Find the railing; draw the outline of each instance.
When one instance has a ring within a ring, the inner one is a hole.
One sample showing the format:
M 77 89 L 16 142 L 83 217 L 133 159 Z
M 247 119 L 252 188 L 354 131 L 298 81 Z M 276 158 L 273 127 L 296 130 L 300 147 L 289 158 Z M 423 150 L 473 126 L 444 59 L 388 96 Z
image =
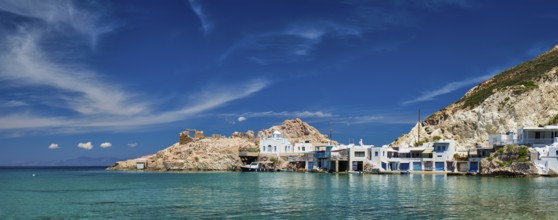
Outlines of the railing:
M 295 162 L 306 161 L 306 159 L 307 158 L 303 157 L 289 156 L 288 159 L 289 162 Z
M 331 159 L 334 160 L 348 160 L 348 156 L 344 155 L 340 155 L 342 156 L 331 156 Z
M 519 144 L 524 144 L 528 145 L 533 144 L 544 144 L 549 145 L 556 141 L 556 138 L 525 138 L 520 142 L 523 142 Z
M 330 153 L 326 152 L 316 152 L 314 155 L 315 158 L 328 158 L 330 157 Z

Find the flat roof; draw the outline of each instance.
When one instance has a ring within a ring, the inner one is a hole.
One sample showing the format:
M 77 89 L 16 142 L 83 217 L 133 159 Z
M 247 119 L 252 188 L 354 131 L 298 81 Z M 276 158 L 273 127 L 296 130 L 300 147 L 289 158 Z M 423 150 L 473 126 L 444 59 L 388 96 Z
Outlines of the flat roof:
M 423 153 L 432 153 L 433 151 L 433 149 L 427 149 L 422 152 Z
M 399 151 L 399 153 L 410 153 L 410 148 L 400 148 Z

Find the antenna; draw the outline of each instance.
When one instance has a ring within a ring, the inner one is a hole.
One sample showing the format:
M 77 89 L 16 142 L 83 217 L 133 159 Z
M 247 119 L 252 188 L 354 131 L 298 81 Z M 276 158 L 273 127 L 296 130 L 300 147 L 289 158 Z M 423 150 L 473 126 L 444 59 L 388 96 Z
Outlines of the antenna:
M 330 133 L 329 136 L 330 144 L 331 146 L 332 138 L 332 130 L 331 121 L 331 117 L 329 120 Z
M 420 108 L 418 111 L 418 131 L 417 129 L 418 137 L 417 142 L 420 142 L 420 128 L 421 124 L 420 113 Z

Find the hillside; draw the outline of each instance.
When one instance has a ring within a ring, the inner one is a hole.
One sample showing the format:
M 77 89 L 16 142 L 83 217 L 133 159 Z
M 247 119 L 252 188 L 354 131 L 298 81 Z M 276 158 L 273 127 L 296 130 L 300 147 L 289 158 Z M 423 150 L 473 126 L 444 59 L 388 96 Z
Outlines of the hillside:
M 552 49 L 527 62 L 520 64 L 494 76 L 471 89 L 459 100 L 432 114 L 422 122 L 420 127 L 421 141 L 429 141 L 439 138 L 454 138 L 460 147 L 472 147 L 478 145 L 486 146 L 489 134 L 504 133 L 510 131 L 516 132 L 518 128 L 526 126 L 537 126 L 557 123 L 553 119 L 558 117 L 558 45 Z M 392 144 L 396 146 L 414 145 L 417 141 L 418 124 L 412 128 L 410 132 L 399 137 Z

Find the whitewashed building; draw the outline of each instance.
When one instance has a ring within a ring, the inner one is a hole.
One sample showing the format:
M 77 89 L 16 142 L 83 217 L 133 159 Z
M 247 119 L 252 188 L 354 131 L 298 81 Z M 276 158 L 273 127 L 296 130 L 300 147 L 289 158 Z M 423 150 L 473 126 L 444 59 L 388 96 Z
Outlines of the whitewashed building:
M 313 152 L 315 150 L 312 143 L 306 142 L 301 142 L 299 143 L 295 143 L 293 150 L 294 153 L 306 153 Z
M 293 152 L 292 146 L 288 139 L 283 137 L 279 131 L 274 131 L 272 135 L 272 137 L 267 137 L 267 138 L 262 135 L 260 138 L 260 145 L 259 143 L 261 153 L 275 153 L 279 154 L 284 153 L 289 153 Z

